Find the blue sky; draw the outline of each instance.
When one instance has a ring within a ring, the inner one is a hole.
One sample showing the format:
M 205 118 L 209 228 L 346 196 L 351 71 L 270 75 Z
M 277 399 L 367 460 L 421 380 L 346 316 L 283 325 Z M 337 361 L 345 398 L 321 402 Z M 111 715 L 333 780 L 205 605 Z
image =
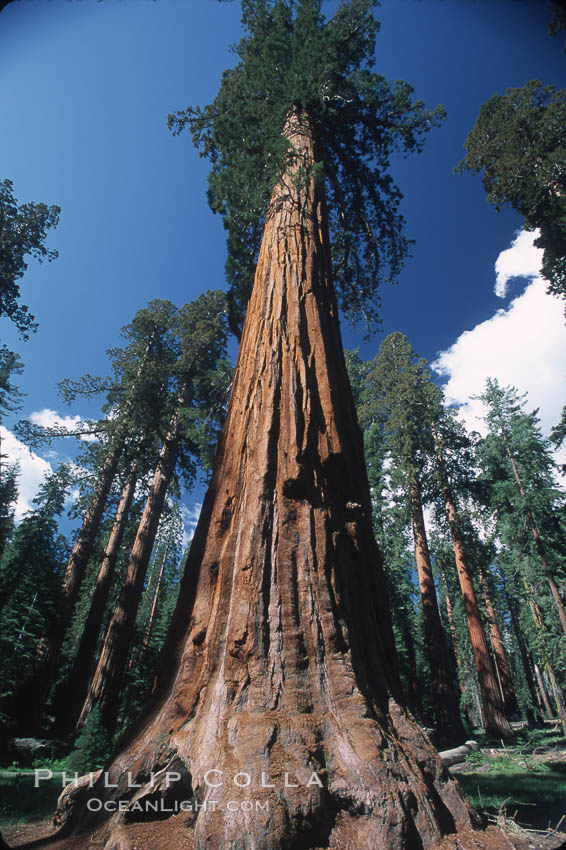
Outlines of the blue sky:
M 189 136 L 172 137 L 166 126 L 167 113 L 191 104 L 205 104 L 215 96 L 222 70 L 235 60 L 228 47 L 239 39 L 239 4 L 197 0 L 23 0 L 9 4 L 0 14 L 0 104 L 4 127 L 0 139 L 0 176 L 12 178 L 17 199 L 58 203 L 62 209 L 61 222 L 48 241 L 61 255 L 52 265 L 32 264 L 22 283 L 23 298 L 39 321 L 39 332 L 28 342 L 20 342 L 6 319 L 0 320 L 1 339 L 20 353 L 26 368 L 18 383 L 27 395 L 20 416 L 47 409 L 69 415 L 93 413 L 84 405 L 65 411 L 55 392 L 59 379 L 106 372 L 105 350 L 120 343 L 119 331 L 152 297 L 167 298 L 180 306 L 206 289 L 223 287 L 224 235 L 221 220 L 209 213 L 205 196 L 207 165 L 192 148 Z M 459 400 L 478 378 L 465 375 L 471 362 L 488 358 L 484 368 L 534 392 L 533 405 L 543 405 L 548 427 L 556 419 L 564 389 L 555 385 L 564 350 L 561 305 L 532 284 L 534 250 L 525 242 L 516 245 L 507 295 L 495 296 L 495 260 L 513 241 L 521 219 L 510 210 L 497 214 L 486 202 L 479 177 L 452 175 L 463 154 L 463 144 L 484 100 L 534 78 L 566 88 L 566 62 L 561 39 L 547 36 L 548 3 L 530 0 L 384 0 L 376 13 L 383 26 L 378 37 L 376 70 L 391 79 L 406 79 L 430 107 L 442 102 L 448 114 L 441 128 L 431 131 L 423 154 L 394 161 L 393 172 L 403 192 L 408 236 L 415 240 L 412 256 L 396 287 L 383 288 L 382 332 L 364 345 L 360 329 L 343 327 L 345 346 L 362 348 L 362 356 L 373 357 L 384 334 L 400 329 L 430 361 L 441 355 L 446 380 L 457 380 Z M 522 347 L 531 369 L 520 362 L 503 363 L 519 334 L 530 338 L 532 350 Z M 46 466 L 37 458 L 28 466 L 40 475 Z M 537 296 L 521 311 L 528 290 Z M 542 384 L 549 386 L 540 400 L 535 393 Z

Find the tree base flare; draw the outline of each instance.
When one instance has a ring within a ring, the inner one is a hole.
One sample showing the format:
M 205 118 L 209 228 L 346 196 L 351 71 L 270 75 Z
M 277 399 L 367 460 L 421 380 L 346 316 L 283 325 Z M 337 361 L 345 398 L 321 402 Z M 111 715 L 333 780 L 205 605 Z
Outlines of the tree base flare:
M 273 192 L 244 329 L 228 412 L 211 481 L 195 534 L 151 701 L 118 746 L 104 777 L 88 794 L 73 825 L 75 837 L 98 830 L 102 819 L 112 817 L 108 850 L 117 850 L 133 823 L 151 819 L 180 818 L 192 833 L 196 850 L 307 850 L 318 847 L 346 850 L 408 850 L 436 846 L 444 835 L 471 824 L 470 810 L 422 730 L 403 707 L 385 579 L 372 528 L 370 495 L 360 434 L 346 371 L 330 270 L 329 248 L 323 190 L 309 174 L 316 160 L 314 132 L 308 117 L 293 111 L 284 130 L 293 150 L 285 177 Z M 174 809 L 194 801 L 194 811 Z M 168 784 L 167 772 L 179 777 Z

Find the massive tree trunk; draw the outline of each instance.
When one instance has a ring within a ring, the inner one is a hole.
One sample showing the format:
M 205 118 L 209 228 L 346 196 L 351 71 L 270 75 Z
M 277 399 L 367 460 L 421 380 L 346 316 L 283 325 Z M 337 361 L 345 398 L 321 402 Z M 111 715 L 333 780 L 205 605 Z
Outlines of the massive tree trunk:
M 518 704 L 510 666 L 497 618 L 485 576 L 482 576 L 482 594 L 484 602 L 490 640 L 493 652 L 494 661 L 505 712 L 508 717 L 518 713 Z
M 195 534 L 152 700 L 119 746 L 108 768 L 108 781 L 119 787 L 94 786 L 90 798 L 131 798 L 130 811 L 113 817 L 107 849 L 128 846 L 127 821 L 148 817 L 135 809 L 167 792 L 169 800 L 195 798 L 199 805 L 193 828 L 197 850 L 282 850 L 333 847 L 343 850 L 405 850 L 436 845 L 443 834 L 469 822 L 469 810 L 424 733 L 402 706 L 384 575 L 372 531 L 370 498 L 362 446 L 341 346 L 336 304 L 329 276 L 329 246 L 322 188 L 304 174 L 314 161 L 313 131 L 306 116 L 293 112 L 284 130 L 296 152 L 272 198 L 241 344 L 230 404 L 212 480 Z M 153 791 L 148 772 L 169 766 L 183 778 L 167 791 L 159 777 Z M 89 814 L 85 803 L 76 829 L 90 828 L 100 815 Z M 142 787 L 128 792 L 127 770 Z M 179 818 L 179 831 L 190 827 Z
M 57 699 L 56 714 L 58 734 L 66 735 L 72 731 L 76 723 L 88 691 L 92 671 L 96 658 L 96 650 L 102 623 L 120 549 L 136 485 L 136 473 L 134 467 L 123 489 L 109 537 L 105 549 L 90 606 L 79 645 L 68 680 Z
M 438 475 L 445 506 L 458 575 L 481 693 L 486 733 L 497 738 L 511 739 L 513 734 L 510 724 L 505 714 L 504 708 L 481 619 L 479 607 L 472 579 L 472 574 L 461 536 L 458 514 L 446 471 L 440 442 L 436 433 L 434 433 Z
M 167 435 L 162 446 L 152 482 L 133 545 L 121 592 L 108 626 L 95 671 L 77 722 L 76 732 L 80 731 L 94 706 L 99 705 L 104 725 L 110 734 L 114 734 L 120 699 L 120 693 L 145 579 L 166 495 L 177 460 L 179 445 L 179 421 L 181 408 L 186 404 L 193 375 L 189 375 L 169 424 Z
M 420 487 L 416 473 L 412 470 L 412 477 L 409 483 L 409 493 L 415 552 L 424 623 L 425 642 L 430 670 L 437 742 L 446 746 L 462 743 L 466 737 L 459 711 L 459 696 L 455 679 L 451 666 L 446 638 L 440 617 L 424 520 Z
M 18 699 L 22 707 L 18 711 L 21 726 L 29 731 L 39 727 L 48 697 L 56 676 L 61 650 L 72 619 L 82 583 L 99 529 L 124 444 L 123 437 L 114 438 L 109 448 L 93 495 L 86 513 L 69 561 L 66 567 L 59 613 L 49 633 L 42 644 L 37 665 L 32 679 L 24 684 Z

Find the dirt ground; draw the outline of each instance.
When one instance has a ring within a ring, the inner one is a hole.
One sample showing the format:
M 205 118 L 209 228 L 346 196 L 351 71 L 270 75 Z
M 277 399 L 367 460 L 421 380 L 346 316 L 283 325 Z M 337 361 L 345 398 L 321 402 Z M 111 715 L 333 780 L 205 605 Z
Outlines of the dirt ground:
M 554 833 L 543 835 L 529 832 L 518 835 L 499 830 L 494 825 L 484 830 L 462 832 L 455 836 L 448 836 L 436 850 L 566 850 L 566 834 Z M 131 850 L 194 850 L 191 829 L 186 826 L 183 815 L 177 815 L 166 821 L 128 825 L 127 832 Z M 102 850 L 105 843 L 105 834 L 103 829 L 98 836 L 89 836 L 82 840 L 78 837 L 65 840 L 57 840 L 50 822 L 5 828 L 4 836 L 10 847 L 22 850 L 44 847 L 54 850 Z M 375 850 L 386 850 L 386 848 L 375 848 Z

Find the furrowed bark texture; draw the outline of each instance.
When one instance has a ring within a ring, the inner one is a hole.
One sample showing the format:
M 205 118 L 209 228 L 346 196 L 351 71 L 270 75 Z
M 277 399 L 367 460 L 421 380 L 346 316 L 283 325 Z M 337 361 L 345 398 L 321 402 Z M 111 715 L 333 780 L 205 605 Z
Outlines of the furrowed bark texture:
M 419 482 L 415 474 L 409 485 L 409 492 L 416 562 L 423 613 L 425 641 L 430 668 L 433 700 L 435 715 L 435 729 L 439 745 L 451 745 L 461 743 L 466 737 L 459 711 L 459 697 L 456 684 L 450 663 L 448 649 L 439 611 L 425 526 Z
M 444 464 L 442 448 L 435 434 L 437 467 L 454 554 L 459 582 L 462 595 L 481 694 L 486 733 L 497 738 L 512 739 L 513 732 L 505 714 L 504 707 L 482 622 L 470 566 L 461 537 L 458 513 Z
M 58 700 L 57 723 L 59 734 L 67 734 L 73 730 L 88 692 L 92 670 L 96 660 L 96 650 L 102 623 L 120 549 L 136 485 L 136 474 L 133 470 L 123 489 L 110 534 L 108 539 L 79 645 L 67 684 Z
M 313 163 L 313 132 L 306 117 L 293 112 L 284 130 L 297 153 L 272 198 L 243 334 L 230 405 L 210 488 L 203 506 L 151 703 L 123 740 L 107 771 L 118 789 L 93 788 L 93 796 L 127 796 L 126 771 L 143 784 L 150 772 L 173 764 L 183 778 L 172 791 L 184 800 L 192 792 L 201 805 L 193 829 L 197 850 L 293 850 L 328 847 L 344 850 L 397 850 L 433 846 L 459 823 L 469 823 L 469 810 L 423 732 L 398 702 L 400 692 L 385 582 L 372 532 L 370 499 L 361 440 L 343 358 L 335 300 L 329 274 L 329 247 L 322 190 L 309 179 L 295 183 L 300 168 Z M 123 838 L 123 823 L 137 816 L 133 811 L 112 822 L 108 848 Z M 226 803 L 258 799 L 267 809 L 230 811 Z M 233 778 L 243 771 L 251 776 L 250 787 L 238 787 Z M 131 801 L 155 795 L 148 782 Z M 86 807 L 78 829 L 88 827 Z M 316 771 L 323 787 L 310 780 Z M 261 787 L 262 775 L 273 787 Z

